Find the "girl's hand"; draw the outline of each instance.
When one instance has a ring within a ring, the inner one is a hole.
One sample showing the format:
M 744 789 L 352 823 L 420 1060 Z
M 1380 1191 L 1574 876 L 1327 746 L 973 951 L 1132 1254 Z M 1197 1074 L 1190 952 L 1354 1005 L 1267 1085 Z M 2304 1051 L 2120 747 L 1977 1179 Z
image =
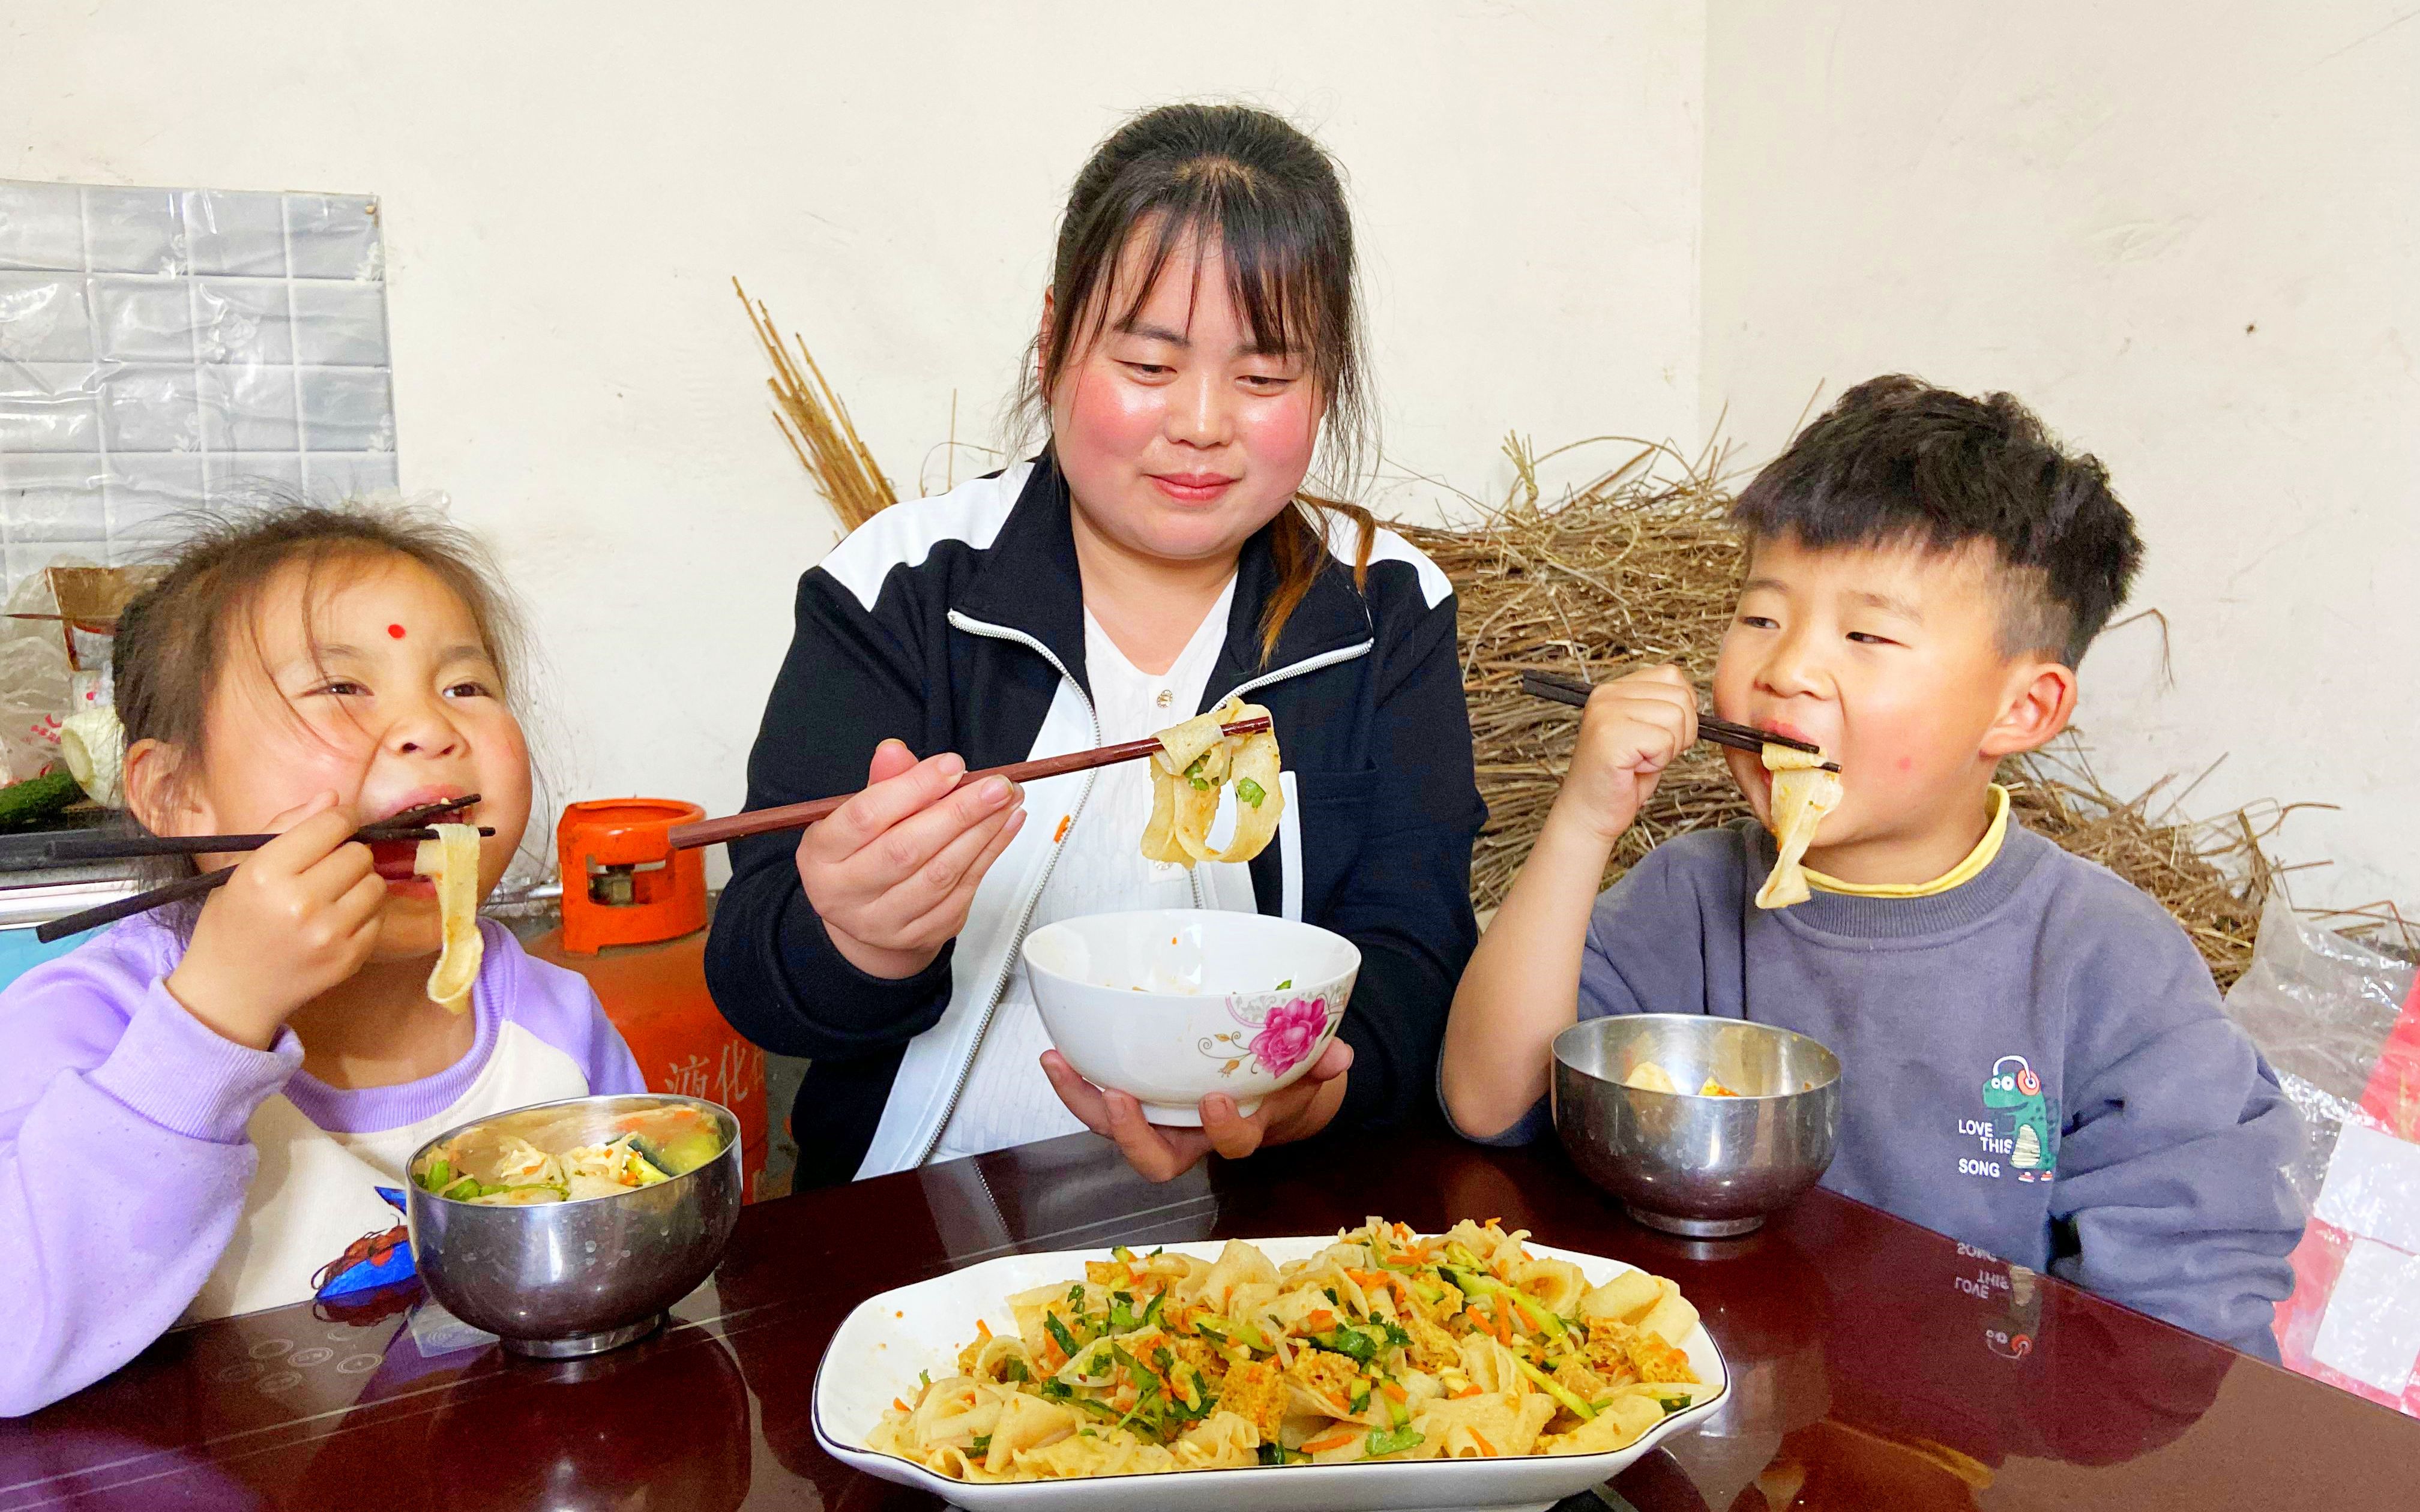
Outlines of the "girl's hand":
M 276 816 L 269 825 L 279 837 L 239 862 L 233 877 L 204 903 L 189 949 L 164 985 L 195 1018 L 227 1040 L 265 1051 L 293 1011 L 358 972 L 375 946 L 386 884 L 376 874 L 370 847 L 349 840 L 359 825 L 333 793 L 323 793 L 309 803 Z
M 1112 1140 L 1138 1172 L 1155 1182 L 1171 1180 L 1214 1152 L 1231 1159 L 1243 1159 L 1264 1146 L 1301 1140 L 1320 1132 L 1333 1119 L 1342 1101 L 1354 1052 L 1343 1040 L 1334 1039 L 1301 1078 L 1264 1099 L 1253 1116 L 1239 1116 L 1233 1098 L 1219 1092 L 1204 1098 L 1199 1105 L 1203 1121 L 1201 1130 L 1158 1127 L 1148 1122 L 1137 1099 L 1124 1091 L 1101 1089 L 1082 1078 L 1055 1048 L 1043 1054 L 1042 1065 L 1059 1097 L 1094 1132 Z
M 852 964 L 872 976 L 897 980 L 921 971 L 964 926 L 976 887 L 1023 824 L 1021 794 L 1004 779 L 991 778 L 961 790 L 966 763 L 953 752 L 917 762 L 903 742 L 886 739 L 872 757 L 866 788 L 826 819 L 806 828 L 795 856 L 801 885 L 834 945 Z
M 1557 814 L 1567 814 L 1608 845 L 1627 830 L 1656 786 L 1662 771 L 1697 739 L 1697 694 L 1680 668 L 1667 665 L 1640 671 L 1597 687 L 1589 700 L 1568 775 L 1553 808 Z

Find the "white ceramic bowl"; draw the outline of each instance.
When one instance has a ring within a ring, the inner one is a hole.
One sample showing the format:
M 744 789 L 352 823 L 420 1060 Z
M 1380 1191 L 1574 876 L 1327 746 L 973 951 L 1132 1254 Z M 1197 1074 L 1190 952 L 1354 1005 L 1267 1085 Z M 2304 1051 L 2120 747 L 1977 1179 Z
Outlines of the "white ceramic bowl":
M 1199 1127 L 1199 1101 L 1212 1092 L 1227 1092 L 1248 1116 L 1263 1098 L 1300 1078 L 1338 1028 L 1355 983 L 1361 956 L 1357 947 L 1332 932 L 1304 923 L 1241 912 L 1176 909 L 1105 914 L 1063 920 L 1031 933 L 1021 948 L 1042 1022 L 1053 1042 L 1078 1072 L 1095 1085 L 1135 1095 L 1152 1123 Z
M 1149 1476 L 974 1485 L 947 1479 L 920 1465 L 872 1450 L 866 1441 L 892 1399 L 913 1393 L 920 1370 L 943 1371 L 982 1318 L 995 1334 L 1017 1331 L 1007 1295 L 1081 1273 L 1080 1264 L 1103 1256 L 1096 1250 L 1005 1256 L 873 1297 L 857 1306 L 834 1332 L 818 1366 L 813 1399 L 814 1431 L 828 1453 L 872 1475 L 930 1493 L 974 1512 L 1344 1512 L 1348 1509 L 1539 1509 L 1618 1474 L 1672 1435 L 1716 1412 L 1729 1388 L 1725 1362 L 1700 1323 L 1680 1344 L 1709 1393 L 1622 1449 L 1596 1455 L 1543 1456 L 1184 1472 Z M 1576 1263 L 1592 1286 L 1637 1268 L 1616 1260 L 1530 1242 L 1529 1252 Z M 1336 1241 L 1332 1235 L 1251 1240 L 1278 1265 L 1313 1255 Z M 1224 1246 L 1217 1242 L 1170 1243 L 1166 1248 L 1213 1260 Z

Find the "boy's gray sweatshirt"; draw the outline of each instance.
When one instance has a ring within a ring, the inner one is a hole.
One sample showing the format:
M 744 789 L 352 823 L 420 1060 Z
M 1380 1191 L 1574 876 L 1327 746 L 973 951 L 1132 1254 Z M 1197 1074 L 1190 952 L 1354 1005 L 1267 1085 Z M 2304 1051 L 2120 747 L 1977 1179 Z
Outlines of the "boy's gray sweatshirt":
M 2280 1167 L 2301 1150 L 2302 1126 L 2266 1061 L 2223 1012 L 2211 973 L 2172 917 L 2133 886 L 2011 823 L 1998 856 L 1974 880 L 1934 897 L 1875 899 L 1823 892 L 1787 910 L 1758 910 L 1752 899 L 1775 855 L 1762 827 L 1748 821 L 1664 843 L 1599 898 L 1585 942 L 1578 1015 L 1692 1011 L 1772 1024 L 1808 1035 L 1836 1052 L 1843 1066 L 1842 1124 L 1824 1186 L 2243 1350 L 2275 1360 L 2271 1304 L 2288 1295 L 2304 1213 Z M 1543 1104 L 1494 1142 L 1526 1141 L 1548 1128 Z

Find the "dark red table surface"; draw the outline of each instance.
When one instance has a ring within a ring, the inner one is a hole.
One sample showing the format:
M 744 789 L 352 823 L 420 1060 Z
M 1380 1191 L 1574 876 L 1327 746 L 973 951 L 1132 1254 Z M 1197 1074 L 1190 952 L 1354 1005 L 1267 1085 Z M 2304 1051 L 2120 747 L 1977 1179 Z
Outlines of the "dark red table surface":
M 174 1334 L 114 1377 L 30 1418 L 0 1423 L 0 1510 L 66 1504 L 114 1507 L 550 1508 L 930 1507 L 938 1503 L 839 1465 L 814 1445 L 809 1406 L 820 1352 L 845 1312 L 870 1294 L 1006 1252 L 1332 1231 L 1374 1212 L 1433 1231 L 1462 1216 L 1496 1217 L 1564 1247 L 1618 1257 L 1676 1279 L 1698 1306 L 1733 1373 L 1729 1404 L 1579 1504 L 1661 1509 L 2163 1507 L 2420 1508 L 2420 1423 L 2230 1351 L 1831 1194 L 1816 1191 L 1746 1241 L 1691 1243 L 1635 1227 L 1549 1149 L 1495 1152 L 1424 1134 L 1279 1150 L 1154 1187 L 1085 1135 L 749 1208 L 717 1276 L 678 1306 L 673 1325 L 645 1343 L 583 1363 L 534 1364 L 487 1345 L 425 1356 L 409 1317 L 416 1289 L 353 1314 L 297 1305 Z

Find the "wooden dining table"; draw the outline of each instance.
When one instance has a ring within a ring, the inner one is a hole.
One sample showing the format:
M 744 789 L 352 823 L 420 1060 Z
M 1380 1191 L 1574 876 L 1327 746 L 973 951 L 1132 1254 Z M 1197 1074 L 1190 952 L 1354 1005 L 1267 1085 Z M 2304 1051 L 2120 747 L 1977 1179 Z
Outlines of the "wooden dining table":
M 1421 1133 L 1331 1139 L 1207 1166 L 1162 1186 L 1140 1180 L 1104 1141 L 1074 1136 L 747 1208 L 719 1271 L 647 1341 L 582 1362 L 523 1361 L 452 1320 L 410 1284 L 348 1305 L 301 1304 L 175 1332 L 115 1375 L 32 1416 L 0 1423 L 0 1512 L 35 1506 L 391 1509 L 929 1508 L 938 1501 L 844 1466 L 818 1448 L 810 1416 L 815 1372 L 835 1325 L 871 1295 L 1004 1253 L 1333 1231 L 1375 1213 L 1434 1231 L 1461 1217 L 1497 1218 L 1551 1243 L 1624 1259 L 1677 1280 L 1724 1353 L 1733 1386 L 1722 1409 L 1566 1509 L 2022 1508 L 2309 1507 L 2342 1512 L 2420 1506 L 2420 1423 L 2218 1346 L 1827 1191 L 1814 1190 L 1746 1239 L 1684 1242 L 1635 1225 L 1549 1146 L 1498 1151 Z M 1249 1472 L 1238 1472 L 1238 1505 L 1249 1505 Z

